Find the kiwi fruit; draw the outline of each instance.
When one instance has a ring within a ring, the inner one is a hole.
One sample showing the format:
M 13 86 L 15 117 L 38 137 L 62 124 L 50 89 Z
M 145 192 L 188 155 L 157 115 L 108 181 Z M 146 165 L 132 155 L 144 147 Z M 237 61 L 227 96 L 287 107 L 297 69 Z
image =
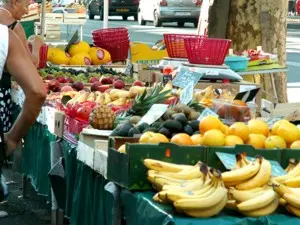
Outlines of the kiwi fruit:
M 130 118 L 130 122 L 133 124 L 138 124 L 140 121 L 142 117 L 138 116 L 133 116 Z
M 174 108 L 173 107 L 174 111 L 176 111 L 178 113 L 184 113 L 188 118 L 188 115 L 190 115 L 192 109 L 190 107 L 180 103 L 176 104 Z
M 174 114 L 176 114 L 176 111 L 171 108 L 170 108 L 163 114 L 162 119 L 165 121 L 171 119 Z
M 192 109 L 188 117 L 188 118 L 190 121 L 193 120 L 197 120 L 200 116 L 200 112 L 197 112 L 193 110 Z

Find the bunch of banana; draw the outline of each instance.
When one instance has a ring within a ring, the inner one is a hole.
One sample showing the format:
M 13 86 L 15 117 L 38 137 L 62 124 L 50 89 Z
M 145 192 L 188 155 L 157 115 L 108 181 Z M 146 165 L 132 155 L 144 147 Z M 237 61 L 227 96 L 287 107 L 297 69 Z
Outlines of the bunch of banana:
M 269 215 L 276 211 L 279 204 L 279 200 L 275 192 L 272 188 L 267 186 L 246 190 L 238 190 L 231 188 L 229 190 L 229 199 L 227 203 L 226 208 L 236 210 L 246 216 L 253 217 L 257 217 Z
M 287 173 L 291 172 L 295 167 L 298 163 L 296 159 L 291 159 L 290 158 L 289 163 L 285 170 Z
M 288 168 L 290 167 L 290 169 L 288 169 L 288 173 L 285 175 L 275 177 L 274 180 L 275 181 L 279 183 L 283 184 L 289 187 L 291 187 L 300 188 L 300 163 L 298 163 L 295 165 L 296 162 L 292 160 L 291 159 L 290 164 L 294 162 L 294 167 L 292 168 L 293 167 L 289 165 Z
M 236 156 L 237 162 L 235 167 L 230 171 L 225 172 L 222 174 L 224 183 L 226 187 L 234 187 L 239 190 L 247 190 L 262 187 L 266 185 L 269 181 L 271 177 L 271 166 L 270 162 L 262 157 L 258 156 L 254 162 L 248 161 L 245 154 L 237 154 Z
M 300 188 L 292 188 L 280 183 L 273 179 L 272 180 L 272 184 L 275 191 L 280 197 L 280 204 L 285 207 L 287 211 L 294 215 L 298 217 L 300 217 Z

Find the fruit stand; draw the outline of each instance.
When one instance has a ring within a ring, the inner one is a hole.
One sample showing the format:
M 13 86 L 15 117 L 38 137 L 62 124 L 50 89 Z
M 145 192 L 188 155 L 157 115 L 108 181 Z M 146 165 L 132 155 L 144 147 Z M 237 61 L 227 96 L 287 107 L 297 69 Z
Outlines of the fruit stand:
M 94 47 L 82 41 L 59 47 L 48 46 L 48 51 L 42 53 L 45 67 L 38 69 L 49 95 L 36 123 L 25 137 L 20 172 L 31 181 L 38 193 L 52 198 L 52 224 L 62 224 L 64 215 L 74 225 L 115 224 L 173 224 L 202 224 L 206 222 L 228 224 L 284 224 L 297 223 L 300 210 L 299 182 L 300 130 L 297 126 L 299 120 L 296 108 L 289 117 L 271 111 L 263 118 L 259 104 L 262 96 L 259 85 L 244 81 L 240 75 L 254 71 L 266 72 L 262 64 L 268 64 L 270 69 L 287 69 L 276 67 L 276 58 L 262 51 L 249 51 L 229 54 L 231 40 L 213 39 L 201 36 L 186 37 L 178 35 L 168 43 L 168 35 L 164 37 L 168 55 L 167 64 L 155 68 L 157 73 L 154 80 L 139 74 L 134 75 L 131 63 L 118 69 L 117 63 L 128 59 L 129 37 L 127 28 L 110 28 L 93 32 Z M 24 95 L 18 84 L 13 85 L 13 100 L 16 106 L 15 115 L 20 111 L 24 100 Z M 179 66 L 171 64 L 179 58 L 184 58 Z

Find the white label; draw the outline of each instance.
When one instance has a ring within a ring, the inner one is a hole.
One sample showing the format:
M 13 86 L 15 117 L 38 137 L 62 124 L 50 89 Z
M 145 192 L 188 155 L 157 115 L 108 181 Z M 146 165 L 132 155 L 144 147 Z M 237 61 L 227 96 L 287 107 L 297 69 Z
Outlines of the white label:
M 145 123 L 149 124 L 150 125 L 156 121 L 167 111 L 168 107 L 168 105 L 166 104 L 154 104 L 149 110 L 143 117 L 138 124 Z
M 180 94 L 180 102 L 186 105 L 192 101 L 193 97 L 193 90 L 194 84 L 192 80 L 191 82 L 189 82 L 187 86 L 184 88 Z
M 200 115 L 198 119 L 198 121 L 200 121 L 204 118 L 210 115 L 214 116 L 218 118 L 219 118 L 219 115 L 214 112 L 208 108 L 206 108 Z
M 219 71 L 213 70 L 208 70 L 204 73 L 207 75 L 214 76 L 218 76 L 219 75 Z

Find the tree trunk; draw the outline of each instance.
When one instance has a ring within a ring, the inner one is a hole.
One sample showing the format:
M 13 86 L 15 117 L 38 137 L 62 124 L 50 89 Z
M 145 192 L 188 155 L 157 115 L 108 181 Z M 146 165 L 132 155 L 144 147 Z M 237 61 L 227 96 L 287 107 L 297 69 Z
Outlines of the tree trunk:
M 286 62 L 286 31 L 287 23 L 286 25 L 288 2 L 285 0 L 231 0 L 231 4 L 227 29 L 227 38 L 232 40 L 232 48 L 236 51 L 243 51 L 247 49 L 255 49 L 259 46 L 262 46 L 263 51 L 270 53 L 278 54 L 279 62 L 280 65 L 285 66 Z M 287 81 L 285 73 L 277 73 L 275 76 L 275 86 L 277 90 L 278 98 L 278 102 L 287 102 Z M 262 85 L 267 93 L 273 93 L 271 86 L 270 76 L 264 74 Z

